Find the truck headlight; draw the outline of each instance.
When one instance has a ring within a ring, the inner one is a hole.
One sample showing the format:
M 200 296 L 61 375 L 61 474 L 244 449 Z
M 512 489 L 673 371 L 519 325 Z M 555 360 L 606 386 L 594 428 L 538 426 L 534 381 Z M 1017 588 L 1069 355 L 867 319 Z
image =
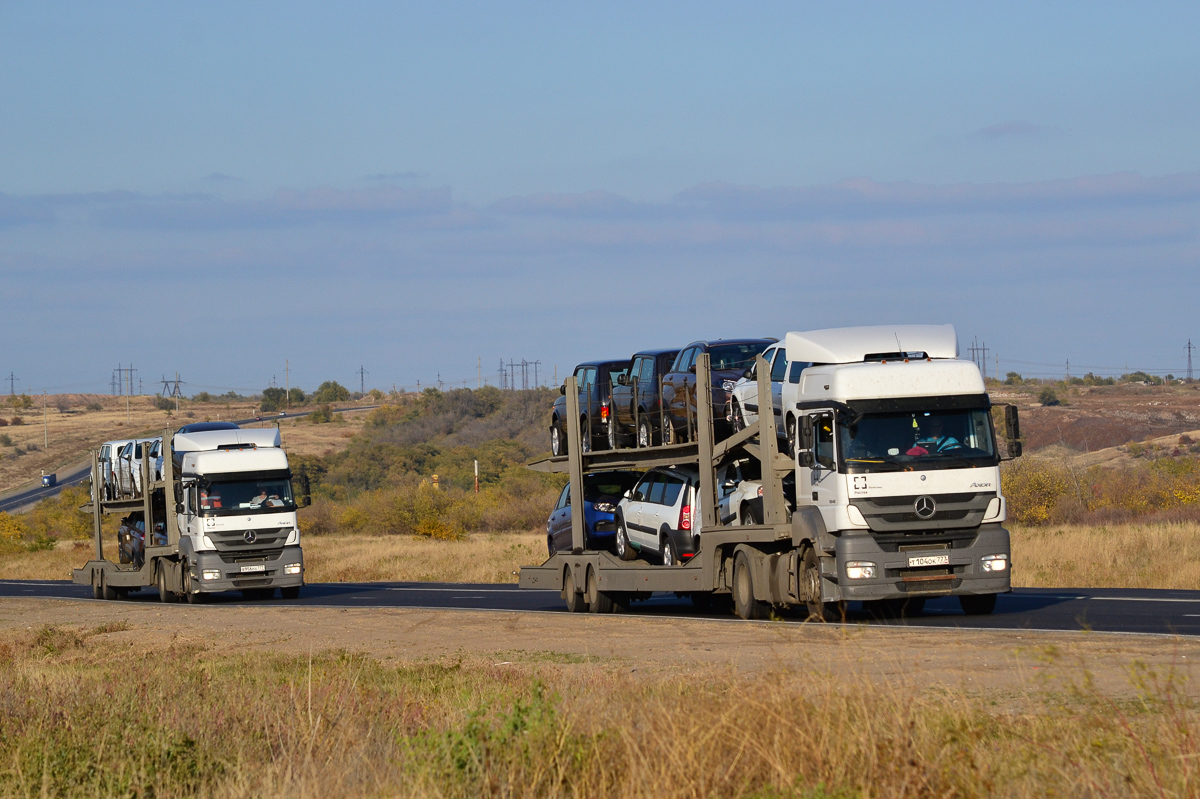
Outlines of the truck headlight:
M 981 567 L 983 572 L 1002 572 L 1008 570 L 1008 556 L 1005 554 L 984 555 L 981 559 Z
M 876 564 L 872 562 L 850 562 L 845 565 L 846 577 L 853 580 L 862 579 L 873 579 L 876 575 Z
M 202 570 L 202 580 L 215 580 L 220 579 L 221 575 L 220 570 Z
M 301 573 L 301 565 L 297 563 L 295 564 L 288 564 L 284 566 L 284 575 L 295 575 Z

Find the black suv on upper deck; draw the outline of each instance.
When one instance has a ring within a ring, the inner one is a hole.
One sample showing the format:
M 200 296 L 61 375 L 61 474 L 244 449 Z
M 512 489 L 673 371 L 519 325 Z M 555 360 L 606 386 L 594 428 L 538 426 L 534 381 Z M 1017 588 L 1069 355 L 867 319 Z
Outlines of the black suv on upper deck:
M 667 422 L 666 437 L 675 442 L 691 440 L 696 418 L 696 384 L 695 363 L 699 353 L 708 352 L 710 359 L 712 400 L 714 411 L 714 440 L 726 439 L 732 430 L 723 417 L 728 396 L 735 382 L 764 350 L 778 340 L 774 338 L 738 339 L 693 342 L 679 352 L 671 369 L 663 378 L 663 403 L 666 407 Z
M 574 374 L 579 386 L 579 419 L 573 422 L 579 426 L 583 451 L 587 452 L 593 449 L 606 449 L 608 444 L 607 419 L 612 386 L 617 382 L 619 375 L 627 374 L 630 364 L 630 358 L 616 360 L 604 360 L 581 363 L 576 368 Z M 562 395 L 555 399 L 549 428 L 551 449 L 553 456 L 567 453 L 567 417 L 565 384 L 559 388 Z

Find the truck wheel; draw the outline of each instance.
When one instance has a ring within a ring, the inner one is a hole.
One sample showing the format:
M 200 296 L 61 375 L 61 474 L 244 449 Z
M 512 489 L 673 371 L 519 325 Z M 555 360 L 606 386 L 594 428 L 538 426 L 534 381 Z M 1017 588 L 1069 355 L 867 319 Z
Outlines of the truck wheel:
M 961 606 L 963 611 L 966 615 L 990 615 L 995 609 L 997 594 L 987 594 L 985 595 L 962 595 L 958 597 Z
M 653 435 L 649 419 L 642 417 L 638 420 L 637 435 L 637 448 L 647 448 L 653 446 Z
M 101 598 L 107 601 L 113 601 L 118 600 L 119 596 L 116 590 L 108 584 L 106 576 L 102 576 L 101 581 Z
M 553 456 L 560 456 L 566 454 L 565 440 L 560 429 L 557 424 L 552 424 L 550 431 L 550 443 Z
M 590 566 L 587 571 L 585 597 L 586 604 L 589 612 L 595 614 L 612 613 L 615 605 L 609 595 L 598 590 L 598 581 L 594 570 Z
M 281 598 L 285 600 L 294 600 L 299 598 L 301 586 L 291 586 L 289 587 L 281 587 L 280 592 Z
M 801 592 L 806 598 L 806 604 L 810 620 L 826 622 L 836 622 L 844 620 L 845 602 L 821 602 L 821 596 L 819 567 L 815 551 L 812 547 L 808 547 L 804 550 Z
M 627 527 L 624 518 L 619 516 L 617 525 L 616 540 L 615 546 L 618 557 L 623 561 L 631 561 L 637 558 L 637 554 L 629 540 Z
M 156 584 L 159 596 L 159 601 L 163 603 L 175 602 L 179 599 L 175 594 L 167 589 L 166 584 L 166 569 L 161 567 L 157 571 Z
M 680 560 L 675 545 L 670 539 L 669 534 L 663 533 L 660 539 L 660 555 L 663 566 L 676 566 L 680 564 Z
M 93 572 L 92 580 L 93 596 L 94 599 L 99 600 L 103 598 L 103 591 L 99 573 Z
M 564 577 L 563 590 L 562 594 L 568 612 L 577 613 L 584 612 L 587 607 L 586 603 L 582 594 L 577 591 L 573 569 L 567 568 Z
M 745 620 L 756 620 L 768 618 L 770 607 L 768 603 L 755 599 L 753 585 L 753 580 L 748 558 L 743 551 L 736 556 L 734 565 L 733 588 L 734 610 L 737 616 Z
M 181 580 L 184 596 L 188 604 L 202 604 L 205 600 L 205 595 L 199 592 L 193 591 L 189 564 L 185 560 L 181 564 Z

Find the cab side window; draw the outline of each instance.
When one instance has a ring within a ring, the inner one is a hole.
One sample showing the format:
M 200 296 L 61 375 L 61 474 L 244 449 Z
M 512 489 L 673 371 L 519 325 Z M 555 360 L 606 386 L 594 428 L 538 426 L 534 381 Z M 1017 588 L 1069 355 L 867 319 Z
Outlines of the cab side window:
M 786 353 L 780 350 L 776 350 L 776 357 L 771 370 L 771 382 L 781 382 L 785 379 L 787 368 L 787 363 Z
M 814 428 L 814 452 L 817 463 L 828 469 L 836 469 L 836 459 L 834 447 L 833 424 L 833 419 L 831 415 L 818 415 L 813 418 Z

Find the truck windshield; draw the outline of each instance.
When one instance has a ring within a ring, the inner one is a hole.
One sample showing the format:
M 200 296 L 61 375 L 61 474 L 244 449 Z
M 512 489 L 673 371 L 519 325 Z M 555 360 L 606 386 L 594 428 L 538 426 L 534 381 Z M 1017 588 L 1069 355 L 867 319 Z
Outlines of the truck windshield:
M 227 515 L 249 513 L 269 513 L 295 510 L 295 506 L 290 481 L 282 478 L 264 478 L 239 481 L 224 481 L 201 484 L 199 494 L 199 510 L 201 515 Z
M 840 453 L 848 473 L 924 470 L 997 465 L 991 416 L 987 409 L 948 410 L 863 414 L 854 425 L 840 425 Z

